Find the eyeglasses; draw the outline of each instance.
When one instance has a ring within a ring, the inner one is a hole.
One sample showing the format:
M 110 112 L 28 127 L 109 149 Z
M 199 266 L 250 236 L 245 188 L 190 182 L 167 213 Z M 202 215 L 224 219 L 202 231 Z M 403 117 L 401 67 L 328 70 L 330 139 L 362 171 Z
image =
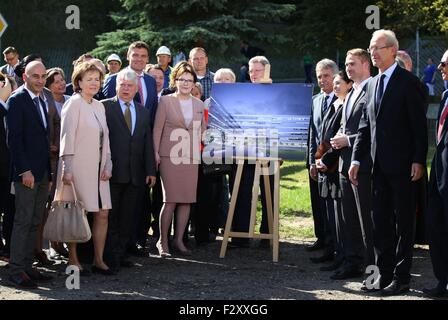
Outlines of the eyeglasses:
M 448 62 L 446 62 L 442 61 L 438 64 L 443 67 L 443 68 L 447 66 Z
M 385 48 L 392 47 L 392 45 L 385 45 L 387 46 L 377 47 L 371 47 L 367 48 L 367 51 L 369 54 L 373 52 L 373 51 L 377 51 Z
M 190 84 L 194 83 L 194 80 L 187 79 L 177 78 L 179 79 L 174 79 L 177 81 L 181 83 L 185 83 L 189 85 Z

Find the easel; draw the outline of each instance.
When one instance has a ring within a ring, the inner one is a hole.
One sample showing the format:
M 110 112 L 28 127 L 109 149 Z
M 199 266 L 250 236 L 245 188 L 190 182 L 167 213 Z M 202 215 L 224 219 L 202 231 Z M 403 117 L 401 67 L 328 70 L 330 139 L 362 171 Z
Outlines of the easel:
M 268 157 L 257 158 L 253 157 L 235 157 L 237 164 L 237 170 L 229 209 L 220 253 L 220 257 L 224 259 L 228 243 L 229 237 L 269 239 L 273 252 L 273 261 L 278 263 L 279 247 L 279 184 L 280 178 L 279 169 L 281 159 Z M 245 160 L 248 161 L 255 161 L 255 174 L 252 191 L 252 197 L 250 221 L 248 232 L 233 232 L 231 229 L 241 178 Z M 263 176 L 265 188 L 269 233 L 265 234 L 256 233 L 254 232 L 256 220 L 257 205 L 260 180 L 260 176 Z M 274 166 L 274 205 L 272 206 L 270 185 L 269 180 L 269 162 Z

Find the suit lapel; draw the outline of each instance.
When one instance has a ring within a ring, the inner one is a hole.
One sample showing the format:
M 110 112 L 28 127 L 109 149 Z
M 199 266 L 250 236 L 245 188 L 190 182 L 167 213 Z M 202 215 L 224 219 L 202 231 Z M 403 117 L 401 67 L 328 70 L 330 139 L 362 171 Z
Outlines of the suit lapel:
M 176 97 L 174 95 L 172 100 L 171 98 L 172 104 L 174 104 L 173 108 L 176 114 L 178 121 L 179 125 L 184 128 L 187 129 L 185 122 L 184 116 L 181 108 L 180 100 Z
M 45 102 L 39 97 L 39 101 L 44 112 L 44 115 L 46 119 L 47 124 L 47 128 L 46 129 L 42 121 L 41 116 L 39 113 L 39 111 L 36 107 L 33 100 L 28 92 L 24 87 L 23 90 L 26 94 L 26 98 L 28 101 L 28 102 L 32 107 L 34 115 L 36 119 L 42 128 L 43 130 L 47 131 L 48 125 L 48 118 L 45 106 Z
M 440 118 L 442 115 L 445 108 L 448 108 L 448 104 L 447 106 L 446 104 L 448 97 L 448 91 L 445 91 L 444 96 L 441 102 L 441 106 L 439 109 L 439 113 L 437 118 L 436 129 L 436 138 L 437 146 L 443 139 L 438 140 L 438 128 L 440 120 Z M 448 117 L 447 117 L 444 122 L 442 130 L 441 137 L 443 137 L 448 127 Z
M 376 116 L 377 116 L 377 118 L 381 111 L 382 107 L 384 103 L 389 97 L 390 96 L 393 89 L 392 89 L 399 75 L 400 69 L 401 68 L 397 65 L 389 80 L 386 88 L 384 92 L 377 111 Z M 380 78 L 381 77 L 377 76 L 376 87 L 377 88 L 379 84 L 379 80 Z M 376 98 L 376 89 L 375 91 L 375 100 Z
M 201 110 L 200 104 L 194 99 L 192 99 L 193 111 L 193 117 L 188 127 L 188 129 L 192 129 L 195 121 L 201 121 L 203 116 L 203 112 Z

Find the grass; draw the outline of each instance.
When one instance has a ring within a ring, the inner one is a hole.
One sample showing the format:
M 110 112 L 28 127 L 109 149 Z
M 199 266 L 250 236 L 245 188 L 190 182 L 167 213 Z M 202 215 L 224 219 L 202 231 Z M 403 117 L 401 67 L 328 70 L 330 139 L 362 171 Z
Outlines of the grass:
M 312 218 L 310 196 L 309 189 L 308 172 L 305 166 L 305 162 L 297 160 L 288 160 L 283 163 L 280 172 L 280 239 L 293 239 L 314 238 L 314 233 Z M 261 222 L 261 205 L 259 201 L 258 208 L 257 223 Z M 258 226 L 255 228 L 258 230 Z

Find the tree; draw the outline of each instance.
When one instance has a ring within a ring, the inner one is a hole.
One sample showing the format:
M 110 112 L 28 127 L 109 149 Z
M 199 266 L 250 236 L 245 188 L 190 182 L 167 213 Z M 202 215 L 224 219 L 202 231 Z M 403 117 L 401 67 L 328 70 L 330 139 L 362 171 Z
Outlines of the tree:
M 129 43 L 138 40 L 145 41 L 154 49 L 162 45 L 168 46 L 174 52 L 200 46 L 204 46 L 211 55 L 215 55 L 214 61 L 224 60 L 229 61 L 236 51 L 239 39 L 247 39 L 277 45 L 291 41 L 285 33 L 275 33 L 275 27 L 295 11 L 295 6 L 291 4 L 281 4 L 259 0 L 242 0 L 238 1 L 228 0 L 215 1 L 205 0 L 120 0 L 122 9 L 110 15 L 119 28 L 115 31 L 104 33 L 98 36 L 98 47 L 91 53 L 102 58 L 115 51 L 124 57 Z

